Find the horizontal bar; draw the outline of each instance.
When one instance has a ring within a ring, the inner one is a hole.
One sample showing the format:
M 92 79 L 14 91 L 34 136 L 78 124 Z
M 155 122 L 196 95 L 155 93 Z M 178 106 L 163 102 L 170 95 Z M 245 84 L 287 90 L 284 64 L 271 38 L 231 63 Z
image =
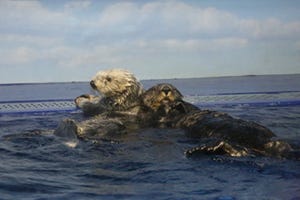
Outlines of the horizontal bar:
M 283 92 L 281 93 L 274 93 L 240 94 L 213 95 L 207 96 L 192 96 L 192 95 L 185 97 L 185 100 L 192 103 L 196 105 L 237 105 L 241 104 L 246 105 L 267 106 L 300 105 L 300 92 Z M 73 99 L 50 99 L 48 100 L 40 100 L 12 101 L 6 101 L 0 102 L 0 114 L 21 113 L 46 112 L 65 112 L 78 110 L 77 109 Z

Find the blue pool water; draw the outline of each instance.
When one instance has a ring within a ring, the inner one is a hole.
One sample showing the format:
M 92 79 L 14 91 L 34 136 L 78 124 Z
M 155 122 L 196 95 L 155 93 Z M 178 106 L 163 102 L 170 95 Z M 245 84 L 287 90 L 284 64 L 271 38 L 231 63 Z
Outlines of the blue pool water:
M 224 156 L 206 156 L 195 159 L 189 159 L 185 157 L 183 152 L 187 149 L 196 145 L 194 141 L 186 138 L 181 130 L 151 129 L 143 130 L 123 137 L 116 141 L 100 141 L 96 144 L 89 142 L 82 142 L 75 148 L 67 147 L 57 138 L 52 135 L 52 131 L 57 125 L 60 120 L 67 117 L 79 120 L 84 119 L 80 112 L 74 108 L 49 112 L 44 111 L 30 112 L 9 112 L 0 108 L 0 199 L 157 199 L 217 199 L 221 200 L 242 199 L 300 199 L 300 161 L 294 161 L 262 157 L 250 158 L 231 158 Z M 154 80 L 142 81 L 146 89 L 158 82 L 169 82 L 177 86 L 188 100 L 200 107 L 226 112 L 238 118 L 255 121 L 268 127 L 280 137 L 298 145 L 300 144 L 300 75 L 282 75 L 278 76 L 258 76 L 163 80 Z M 78 95 L 91 92 L 87 83 L 57 83 L 55 84 L 18 84 L 0 85 L 0 103 L 40 101 L 56 100 L 61 99 L 70 100 Z

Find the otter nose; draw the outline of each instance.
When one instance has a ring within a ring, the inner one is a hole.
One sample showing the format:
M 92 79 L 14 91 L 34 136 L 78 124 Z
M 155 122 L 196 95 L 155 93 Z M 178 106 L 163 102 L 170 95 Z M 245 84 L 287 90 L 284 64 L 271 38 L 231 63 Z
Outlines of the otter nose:
M 94 81 L 92 81 L 94 80 L 90 81 L 90 86 L 94 89 L 96 89 L 97 88 Z
M 162 88 L 162 92 L 166 95 L 168 95 L 168 93 L 172 90 L 168 87 L 166 86 Z

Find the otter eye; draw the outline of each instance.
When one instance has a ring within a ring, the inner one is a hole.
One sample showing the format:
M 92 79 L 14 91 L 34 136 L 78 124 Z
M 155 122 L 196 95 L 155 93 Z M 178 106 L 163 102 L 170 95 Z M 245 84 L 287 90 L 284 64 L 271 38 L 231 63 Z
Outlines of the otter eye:
M 106 79 L 109 83 L 110 82 L 112 81 L 111 77 L 107 77 Z

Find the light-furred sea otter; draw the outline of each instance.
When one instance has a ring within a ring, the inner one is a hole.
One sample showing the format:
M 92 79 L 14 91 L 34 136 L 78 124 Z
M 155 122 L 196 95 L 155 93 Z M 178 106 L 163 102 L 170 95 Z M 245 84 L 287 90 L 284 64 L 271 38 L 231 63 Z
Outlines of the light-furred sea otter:
M 140 104 L 141 100 L 140 97 L 144 90 L 141 83 L 137 80 L 133 74 L 126 70 L 122 69 L 111 69 L 109 70 L 99 71 L 95 76 L 90 82 L 90 86 L 96 91 L 103 96 L 96 96 L 87 94 L 79 96 L 75 100 L 76 105 L 82 110 L 84 114 L 90 116 L 100 114 L 107 111 L 129 111 L 136 112 L 137 108 Z
M 172 85 L 163 83 L 154 86 L 146 91 L 142 96 L 144 104 L 155 113 L 158 120 L 158 127 L 179 128 L 185 130 L 187 136 L 197 139 L 199 142 L 199 146 L 186 151 L 186 156 L 193 156 L 205 154 L 222 154 L 237 157 L 251 155 L 259 155 L 280 157 L 295 158 L 295 156 L 299 155 L 298 151 L 295 152 L 287 142 L 278 140 L 273 132 L 267 128 L 256 123 L 235 118 L 225 113 L 208 110 L 202 110 L 195 106 L 187 102 L 183 101 L 181 93 Z
M 103 138 L 121 135 L 129 131 L 132 131 L 151 123 L 151 114 L 148 114 L 148 108 L 143 105 L 141 98 L 141 96 L 144 91 L 142 85 L 135 77 L 132 73 L 122 69 L 110 69 L 112 70 L 99 71 L 96 75 L 90 82 L 90 86 L 103 96 L 96 96 L 87 94 L 79 96 L 75 100 L 76 105 L 82 110 L 85 115 L 90 116 L 88 119 L 81 122 L 77 122 L 72 119 L 65 119 L 61 121 L 54 133 L 56 136 L 69 137 L 76 136 L 82 139 L 103 139 Z

